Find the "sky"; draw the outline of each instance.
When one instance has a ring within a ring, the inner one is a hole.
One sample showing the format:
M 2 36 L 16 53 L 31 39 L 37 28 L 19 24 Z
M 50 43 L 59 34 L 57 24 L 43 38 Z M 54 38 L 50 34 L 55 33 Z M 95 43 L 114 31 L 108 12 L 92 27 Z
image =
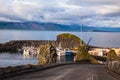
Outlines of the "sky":
M 120 28 L 120 0 L 0 0 L 0 21 L 11 22 L 46 22 L 64 24 L 69 24 L 67 25 L 73 24 L 80 25 L 82 24 L 87 26 L 104 27 L 116 27 Z

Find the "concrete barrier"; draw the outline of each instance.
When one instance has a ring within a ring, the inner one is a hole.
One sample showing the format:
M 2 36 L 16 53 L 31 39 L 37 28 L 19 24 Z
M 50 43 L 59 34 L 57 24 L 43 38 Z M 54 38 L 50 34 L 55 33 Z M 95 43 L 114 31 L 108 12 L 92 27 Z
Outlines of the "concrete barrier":
M 118 67 L 119 67 L 117 71 L 120 75 L 120 63 L 119 61 Z
M 119 73 L 119 71 L 118 71 L 120 67 L 120 62 L 116 62 L 114 63 L 114 67 L 113 71 Z
M 120 74 L 120 62 L 118 61 L 108 61 L 110 62 L 106 62 L 106 68 L 111 71 L 116 73 Z

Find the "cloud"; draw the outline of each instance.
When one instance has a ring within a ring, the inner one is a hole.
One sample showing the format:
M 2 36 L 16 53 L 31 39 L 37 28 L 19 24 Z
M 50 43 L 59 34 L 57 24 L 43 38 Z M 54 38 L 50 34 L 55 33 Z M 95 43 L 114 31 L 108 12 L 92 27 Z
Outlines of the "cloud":
M 87 25 L 85 22 L 85 25 L 93 26 L 98 27 L 120 27 L 120 18 L 119 16 L 117 20 L 115 17 L 110 18 L 108 17 L 95 17 L 93 18 L 89 18 L 85 20 L 87 23 Z
M 53 1 L 49 0 L 1 0 L 0 3 L 0 21 L 13 21 L 11 22 L 19 21 L 23 22 L 26 21 L 30 21 L 45 22 L 49 22 L 65 24 L 76 24 L 80 25 L 82 20 L 82 24 L 89 26 L 92 25 L 92 26 L 105 27 L 120 27 L 120 7 L 120 1 L 118 0 L 51 0 Z

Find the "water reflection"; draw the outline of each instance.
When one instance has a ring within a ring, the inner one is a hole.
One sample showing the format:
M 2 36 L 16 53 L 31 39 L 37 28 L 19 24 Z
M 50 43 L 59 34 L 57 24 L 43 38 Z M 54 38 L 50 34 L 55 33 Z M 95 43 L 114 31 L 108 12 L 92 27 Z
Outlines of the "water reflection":
M 74 62 L 74 57 L 72 56 L 67 56 L 63 55 L 61 56 L 57 56 L 57 63 L 65 63 Z M 27 60 L 28 59 L 37 59 L 37 55 L 28 54 L 26 55 L 27 54 L 23 54 L 23 59 Z
M 37 57 L 37 55 L 31 54 L 23 54 L 23 59 L 36 59 Z
M 0 53 L 0 67 L 14 66 L 20 65 L 31 64 L 37 64 L 37 57 L 35 56 L 31 56 L 33 55 L 29 56 L 31 55 L 25 56 L 21 53 Z
M 57 56 L 57 63 L 69 63 L 74 62 L 74 56 L 69 56 L 63 55 L 61 56 Z
M 64 55 L 60 56 L 57 56 L 57 63 L 65 63 L 66 59 L 65 61 L 66 56 Z

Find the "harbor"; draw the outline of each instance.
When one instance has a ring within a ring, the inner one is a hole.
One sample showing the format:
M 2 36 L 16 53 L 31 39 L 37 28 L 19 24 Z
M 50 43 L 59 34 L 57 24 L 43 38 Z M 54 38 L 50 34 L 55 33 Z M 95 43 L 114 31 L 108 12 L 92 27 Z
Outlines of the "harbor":
M 14 53 L 10 52 L 8 52 L 0 53 L 0 67 L 15 66 L 19 65 L 32 64 L 38 64 L 37 58 L 38 50 L 39 52 L 39 47 L 32 46 L 28 46 L 26 47 L 24 46 L 20 49 L 23 50 L 19 52 L 19 51 Z M 65 55 L 69 55 L 69 52 L 71 56 L 71 53 L 77 54 L 76 53 L 76 51 L 71 50 L 67 50 L 66 48 L 66 50 L 61 48 L 61 45 L 58 45 L 58 47 L 56 47 L 58 57 L 57 55 L 57 63 L 65 63 L 74 62 L 74 60 L 75 56 L 72 56 L 70 57 Z M 98 48 L 99 47 L 95 48 L 97 47 L 93 48 L 92 48 L 88 51 L 90 55 L 97 56 L 106 57 L 107 55 L 107 54 L 111 48 Z M 111 49 L 114 49 L 118 56 L 120 56 L 120 48 L 113 48 Z
M 120 80 L 120 23 L 120 0 L 52 0 L 54 1 L 46 0 L 0 0 L 0 58 L 0 80 Z
M 113 77 L 105 71 L 109 71 L 118 74 L 113 74 L 116 76 L 117 80 L 119 80 L 119 73 L 120 75 L 119 68 L 119 62 L 113 60 L 119 60 L 120 58 L 120 48 L 118 47 L 98 47 L 97 45 L 93 46 L 91 46 L 91 42 L 92 42 L 91 38 L 87 39 L 87 41 L 85 42 L 75 35 L 67 33 L 63 33 L 58 35 L 57 36 L 56 40 L 15 40 L 0 44 L 0 69 L 0 79 L 7 80 L 18 79 L 23 80 L 27 79 L 31 80 L 38 79 L 44 80 L 41 77 L 32 79 L 33 78 L 28 77 L 28 75 L 23 76 L 20 74 L 24 74 L 26 73 L 34 77 L 34 74 L 30 73 L 32 72 L 42 74 L 41 72 L 42 70 L 44 74 L 45 69 L 48 73 L 50 69 L 51 70 L 54 70 L 51 72 L 54 72 L 53 76 L 54 76 L 58 73 L 54 73 L 56 72 L 56 70 L 60 72 L 59 75 L 64 77 L 66 80 L 69 79 L 65 77 L 60 73 L 63 73 L 64 75 L 69 76 L 70 73 L 72 77 L 70 78 L 74 78 L 77 74 L 74 73 L 78 72 L 76 71 L 84 73 L 85 71 L 92 71 L 88 69 L 90 68 L 94 72 L 90 73 L 85 73 L 86 75 L 82 74 L 80 75 L 82 80 L 86 79 L 89 80 L 93 79 L 93 78 L 97 80 L 99 76 L 100 75 L 95 73 L 98 72 L 104 72 L 103 77 L 108 76 L 107 79 L 112 80 L 113 80 Z M 51 79 L 56 79 L 56 77 L 61 80 L 61 77 L 57 76 L 55 77 L 51 77 L 53 78 Z M 41 75 L 44 76 L 44 79 L 51 78 L 45 75 Z M 111 50 L 114 55 L 111 56 L 110 54 Z M 93 76 L 89 77 L 90 74 L 97 76 L 95 77 Z M 79 80 L 79 77 L 76 77 L 76 80 L 78 79 Z M 83 71 L 79 71 L 81 69 L 83 69 Z M 82 77 L 83 76 L 87 77 L 86 78 Z M 103 79 L 102 77 L 98 79 Z M 70 69 L 71 70 L 73 71 L 71 73 Z M 58 69 L 61 68 L 62 70 Z M 102 69 L 99 71 L 97 70 Z M 75 72 L 73 72 L 74 69 Z M 106 70 L 105 70 L 104 69 L 106 68 Z M 36 73 L 35 76 L 37 75 Z M 16 77 L 13 76 L 15 75 Z M 21 76 L 23 77 L 18 77 Z M 54 55 L 55 53 L 55 57 Z M 69 67 L 69 71 L 68 69 Z

